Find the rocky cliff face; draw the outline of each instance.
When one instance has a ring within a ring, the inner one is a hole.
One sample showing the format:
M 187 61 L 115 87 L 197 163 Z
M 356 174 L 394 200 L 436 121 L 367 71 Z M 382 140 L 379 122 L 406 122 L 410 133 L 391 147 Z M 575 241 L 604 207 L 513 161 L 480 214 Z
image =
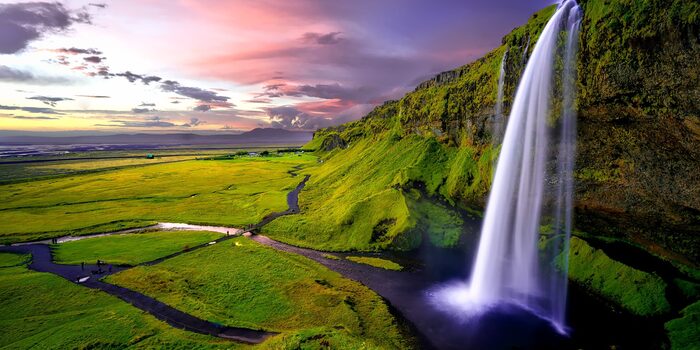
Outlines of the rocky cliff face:
M 693 0 L 652 0 L 643 2 L 626 0 L 580 0 L 584 13 L 579 49 L 577 110 L 579 114 L 578 147 L 576 174 L 576 225 L 578 229 L 598 235 L 613 236 L 635 242 L 649 249 L 697 264 L 700 260 L 700 65 L 700 4 Z M 317 132 L 316 139 L 333 132 L 333 144 L 351 144 L 358 139 L 392 137 L 401 138 L 414 134 L 436 139 L 447 148 L 468 148 L 476 161 L 491 150 L 489 130 L 495 104 L 499 65 L 507 49 L 504 107 L 508 113 L 522 70 L 542 28 L 555 9 L 551 6 L 534 15 L 527 24 L 514 30 L 503 39 L 503 45 L 473 63 L 439 75 L 424 83 L 398 101 L 390 101 L 378 107 L 360 121 Z M 469 208 L 483 207 L 489 181 L 482 181 L 479 185 L 465 184 L 460 191 L 440 192 L 449 200 Z

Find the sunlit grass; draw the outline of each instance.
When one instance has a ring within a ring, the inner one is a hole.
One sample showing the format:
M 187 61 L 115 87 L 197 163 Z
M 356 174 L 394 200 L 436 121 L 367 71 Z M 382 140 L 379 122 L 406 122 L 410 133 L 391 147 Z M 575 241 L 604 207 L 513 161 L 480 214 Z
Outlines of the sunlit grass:
M 384 269 L 398 271 L 402 270 L 403 268 L 402 266 L 392 261 L 384 259 L 373 257 L 353 256 L 349 256 L 345 259 L 355 262 L 372 266 Z
M 432 243 L 441 246 L 453 246 L 457 242 L 462 230 L 462 220 L 456 212 L 448 207 L 425 200 L 419 192 L 411 189 L 420 183 L 425 185 L 426 194 L 443 198 L 471 197 L 475 199 L 484 197 L 490 182 L 491 153 L 486 152 L 478 154 L 473 151 L 449 148 L 439 144 L 435 139 L 416 136 L 408 136 L 402 139 L 394 139 L 389 135 L 383 135 L 380 140 L 362 139 L 345 149 L 336 151 L 324 157 L 324 162 L 303 172 L 312 175 L 300 197 L 301 214 L 279 218 L 263 228 L 263 232 L 277 239 L 291 244 L 327 250 L 372 250 L 389 248 L 408 249 L 418 247 L 423 237 L 423 232 L 427 232 Z
M 86 239 L 58 244 L 53 246 L 54 259 L 57 263 L 66 264 L 79 264 L 83 262 L 92 264 L 99 259 L 109 264 L 122 265 L 134 265 L 144 262 L 150 261 L 202 244 L 212 241 L 224 235 L 220 233 L 199 231 L 163 231 L 161 232 L 151 232 L 139 234 L 130 234 L 107 236 Z
M 249 239 L 241 237 L 187 253 L 153 266 L 140 266 L 108 277 L 108 282 L 134 289 L 201 318 L 226 325 L 285 332 L 297 332 L 307 329 L 330 327 L 343 330 L 347 337 L 361 339 L 371 347 L 400 348 L 404 344 L 396 323 L 381 298 L 361 284 L 349 280 L 302 256 L 274 250 Z
M 144 226 L 160 221 L 231 226 L 241 226 L 259 222 L 266 214 L 287 209 L 286 194 L 301 181 L 288 173 L 294 166 L 302 166 L 315 163 L 315 158 L 307 155 L 300 157 L 293 154 L 281 157 L 257 158 L 243 158 L 231 160 L 199 160 L 139 167 L 0 186 L 0 243 L 46 238 L 69 234 L 81 234 Z
M 665 313 L 671 309 L 665 295 L 666 284 L 658 275 L 638 270 L 623 264 L 608 257 L 602 250 L 593 248 L 584 241 L 576 237 L 571 237 L 569 263 L 569 278 L 587 287 L 606 298 L 622 306 L 637 315 L 648 316 Z
M 81 287 L 55 275 L 30 271 L 23 266 L 0 267 L 0 327 L 2 331 L 0 338 L 0 348 L 25 349 L 29 348 L 48 349 L 129 348 L 192 348 L 203 349 L 224 348 L 229 349 L 243 347 L 229 341 L 179 330 L 168 325 L 116 298 L 101 292 Z M 24 260 L 28 256 L 0 253 L 0 266 L 6 266 L 8 261 Z

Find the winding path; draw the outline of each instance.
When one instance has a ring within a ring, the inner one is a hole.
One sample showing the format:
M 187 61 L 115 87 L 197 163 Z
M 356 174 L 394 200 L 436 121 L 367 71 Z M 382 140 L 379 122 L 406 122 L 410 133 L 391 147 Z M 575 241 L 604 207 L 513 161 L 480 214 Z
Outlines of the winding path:
M 132 290 L 100 281 L 102 277 L 127 269 L 128 267 L 113 266 L 112 272 L 104 271 L 100 273 L 95 273 L 99 268 L 95 265 L 85 265 L 84 270 L 81 266 L 56 264 L 52 260 L 50 246 L 40 243 L 0 247 L 0 251 L 27 254 L 32 254 L 32 262 L 28 265 L 31 270 L 55 274 L 77 284 L 90 288 L 100 290 L 117 297 L 165 322 L 177 328 L 189 331 L 252 344 L 259 343 L 275 333 L 249 329 L 223 326 L 198 318 L 178 310 L 154 299 Z M 151 265 L 157 261 L 146 263 Z

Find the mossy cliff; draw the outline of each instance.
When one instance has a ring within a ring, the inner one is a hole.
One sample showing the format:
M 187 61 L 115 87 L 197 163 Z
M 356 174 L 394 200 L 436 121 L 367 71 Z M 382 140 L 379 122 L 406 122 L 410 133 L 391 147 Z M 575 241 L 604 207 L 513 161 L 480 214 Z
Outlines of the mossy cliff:
M 576 176 L 576 225 L 580 230 L 633 242 L 659 254 L 697 264 L 700 258 L 700 101 L 700 4 L 692 0 L 580 0 L 584 12 L 578 57 L 577 108 L 579 116 Z M 493 155 L 497 152 L 491 146 L 490 124 L 495 103 L 499 68 L 503 55 L 507 51 L 504 108 L 508 112 L 522 71 L 540 32 L 555 9 L 551 5 L 531 17 L 527 24 L 514 30 L 502 39 L 502 45 L 474 62 L 426 81 L 401 99 L 384 103 L 359 121 L 317 131 L 311 144 L 324 151 L 326 162 L 312 179 L 309 188 L 312 193 L 315 184 L 354 183 L 359 187 L 326 187 L 323 191 L 347 209 L 363 201 L 371 202 L 384 191 L 397 191 L 391 203 L 402 202 L 406 187 L 424 184 L 427 194 L 466 209 L 482 210 L 489 189 Z M 397 219 L 398 215 L 382 205 L 375 213 L 377 224 L 382 221 L 390 234 L 379 245 L 407 246 L 404 234 L 416 225 Z M 371 234 L 374 224 L 360 230 L 362 238 L 333 243 L 338 249 L 376 246 Z M 337 232 L 355 232 L 358 221 L 339 220 L 334 225 Z M 302 201 L 310 212 L 321 204 L 305 201 L 302 193 Z M 370 185 L 376 176 L 387 179 Z M 331 238 L 315 236 L 319 242 Z M 307 195 L 316 200 L 323 196 Z M 299 232 L 298 239 L 307 234 Z

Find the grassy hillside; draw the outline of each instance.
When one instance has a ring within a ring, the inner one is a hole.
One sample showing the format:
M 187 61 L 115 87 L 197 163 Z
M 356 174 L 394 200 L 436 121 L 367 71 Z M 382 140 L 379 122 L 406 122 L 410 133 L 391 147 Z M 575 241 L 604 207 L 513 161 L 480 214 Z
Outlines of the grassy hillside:
M 700 179 L 696 174 L 700 155 L 700 84 L 696 84 L 700 77 L 700 4 L 692 0 L 653 0 L 644 2 L 625 0 L 581 0 L 584 16 L 580 35 L 577 106 L 579 117 L 576 176 L 576 225 L 584 231 L 634 242 L 661 255 L 696 264 L 700 262 Z M 358 121 L 319 131 L 307 146 L 325 152 L 325 163 L 312 172 L 311 186 L 303 199 L 305 222 L 321 222 L 320 229 L 313 233 L 294 226 L 293 219 L 283 220 L 268 229 L 270 233 L 283 240 L 333 249 L 387 246 L 386 242 L 372 242 L 371 231 L 381 222 L 393 222 L 385 237 L 397 247 L 412 246 L 410 212 L 404 195 L 397 189 L 412 182 L 425 181 L 427 192 L 463 208 L 482 210 L 490 183 L 490 160 L 497 151 L 490 146 L 491 119 L 495 103 L 500 62 L 507 49 L 504 108 L 509 111 L 520 75 L 542 28 L 555 9 L 551 6 L 534 15 L 527 24 L 514 30 L 503 38 L 502 45 L 471 64 L 438 75 L 399 100 L 386 102 Z M 385 212 L 373 214 L 371 222 L 364 227 L 354 223 L 351 208 L 370 211 L 382 201 L 391 204 Z M 326 194 L 314 189 L 315 184 L 327 188 Z M 408 237 L 400 240 L 401 231 Z
M 360 138 L 347 150 L 336 149 L 326 157 L 321 165 L 305 171 L 312 175 L 300 197 L 301 214 L 279 218 L 263 228 L 263 232 L 275 238 L 292 244 L 334 250 L 360 249 L 365 250 L 389 248 L 408 249 L 416 247 L 422 240 L 420 229 L 427 229 L 431 241 L 440 246 L 449 246 L 455 244 L 462 229 L 461 219 L 454 210 L 445 205 L 427 200 L 431 196 L 443 198 L 470 198 L 475 200 L 484 196 L 489 185 L 491 170 L 492 152 L 488 148 L 477 154 L 470 148 L 452 148 L 441 144 L 433 137 L 413 135 L 402 136 L 388 131 L 375 138 Z M 422 194 L 414 188 L 422 188 Z
M 246 238 L 240 237 L 182 255 L 153 266 L 142 266 L 133 268 L 108 277 L 106 281 L 142 292 L 176 308 L 208 320 L 230 326 L 238 326 L 288 333 L 280 337 L 287 343 L 312 330 L 327 335 L 347 348 L 360 347 L 361 342 L 370 348 L 405 348 L 409 346 L 383 300 L 366 287 L 349 280 L 302 256 L 278 251 Z
M 668 259 L 683 271 L 691 271 L 700 261 L 700 178 L 697 171 L 700 157 L 700 65 L 700 3 L 692 0 L 581 0 L 584 16 L 580 36 L 576 105 L 578 112 L 575 223 L 579 230 L 605 240 L 624 241 Z M 520 75 L 540 32 L 555 8 L 549 7 L 532 16 L 528 23 L 505 36 L 500 46 L 473 63 L 439 75 L 422 84 L 399 100 L 385 102 L 359 121 L 317 131 L 307 148 L 317 149 L 324 163 L 305 171 L 312 177 L 300 198 L 301 214 L 278 219 L 262 230 L 270 236 L 292 244 L 332 250 L 411 249 L 427 237 L 437 245 L 451 245 L 462 231 L 453 219 L 451 205 L 478 215 L 483 208 L 490 185 L 492 162 L 498 151 L 492 147 L 490 134 L 500 63 L 507 50 L 504 109 L 509 112 Z M 584 240 L 574 238 L 570 265 L 572 279 L 637 315 L 667 315 L 672 309 L 665 295 L 670 286 L 656 274 L 638 270 L 611 258 L 604 251 L 591 248 Z M 694 286 L 682 283 L 677 286 L 685 294 L 694 294 Z

